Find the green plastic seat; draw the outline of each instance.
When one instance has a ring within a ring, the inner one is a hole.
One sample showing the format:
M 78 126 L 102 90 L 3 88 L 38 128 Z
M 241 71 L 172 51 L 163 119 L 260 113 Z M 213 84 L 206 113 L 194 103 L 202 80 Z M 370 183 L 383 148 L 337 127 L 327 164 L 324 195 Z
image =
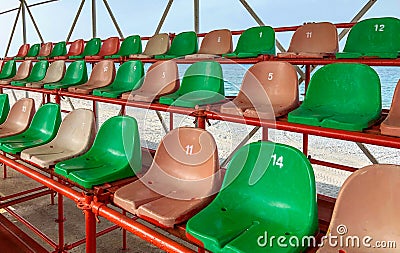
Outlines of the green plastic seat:
M 6 79 L 14 77 L 16 74 L 16 64 L 15 60 L 11 60 L 4 63 L 3 64 L 0 74 L 0 80 L 2 79 Z
M 51 52 L 51 53 L 48 58 L 52 58 L 66 55 L 67 51 L 66 47 L 66 43 L 65 41 L 61 41 L 61 42 L 56 43 L 53 48 Z M 39 57 L 38 58 L 39 60 Z
M 25 57 L 16 57 L 13 59 L 18 60 L 22 60 L 27 57 L 36 57 L 39 53 L 41 46 L 41 44 L 39 43 L 37 44 L 35 44 L 30 47 L 28 52 Z
M 350 31 L 343 52 L 335 54 L 337 58 L 357 58 L 364 57 L 387 58 L 398 58 L 400 51 L 400 20 L 393 17 L 384 17 L 382 18 L 372 18 L 361 21 L 353 26 Z
M 32 68 L 30 75 L 25 79 L 16 81 L 11 81 L 11 85 L 16 86 L 25 86 L 27 82 L 28 83 L 37 82 L 42 80 L 45 76 L 49 65 L 48 61 L 42 60 L 43 61 L 36 62 Z
M 315 72 L 311 79 L 303 102 L 299 108 L 289 113 L 288 118 L 288 122 L 352 131 L 361 131 L 371 125 L 380 118 L 381 110 L 381 90 L 379 77 L 375 71 L 367 65 L 355 63 L 334 63 L 323 67 Z
M 8 115 L 10 110 L 10 106 L 9 101 L 8 94 L 3 94 L 5 93 L 1 94 L 0 95 L 0 124 L 4 123 Z
M 143 63 L 140 61 L 127 61 L 120 66 L 118 70 L 115 78 L 113 82 L 109 85 L 105 87 L 96 89 L 93 91 L 93 95 L 98 96 L 113 98 L 119 97 L 122 93 L 127 92 L 138 89 L 141 85 L 143 81 L 144 72 Z
M 69 59 L 82 59 L 86 56 L 91 56 L 96 55 L 99 53 L 101 46 L 101 39 L 99 38 L 91 38 L 86 44 L 84 50 L 82 54 L 78 55 L 69 56 Z
M 172 41 L 170 48 L 166 54 L 159 55 L 155 55 L 155 59 L 171 59 L 184 56 L 196 53 L 198 49 L 198 42 L 197 35 L 196 33 L 192 31 L 187 31 L 189 32 L 183 32 L 177 35 L 176 36 Z
M 59 174 L 80 185 L 88 189 L 95 186 L 125 178 L 134 176 L 136 172 L 140 171 L 142 165 L 140 140 L 139 135 L 137 121 L 133 117 L 127 116 L 116 116 L 107 120 L 100 128 L 97 134 L 93 145 L 88 152 L 78 157 L 61 162 L 56 164 L 55 169 L 55 173 Z
M 273 28 L 269 26 L 260 26 L 254 27 L 248 29 L 243 32 L 239 38 L 236 48 L 233 53 L 224 54 L 223 57 L 234 58 L 247 58 L 256 57 L 261 54 L 268 55 L 275 55 L 276 51 L 275 46 L 275 32 Z
M 142 53 L 142 46 L 141 39 L 139 35 L 133 35 L 124 39 L 117 54 L 106 56 L 103 58 L 108 59 L 119 59 L 123 57 L 127 57 L 132 54 L 138 54 Z
M 50 90 L 67 88 L 75 85 L 79 85 L 87 82 L 88 78 L 86 62 L 83 60 L 79 60 L 73 62 L 69 65 L 63 78 L 60 82 L 50 83 L 44 85 L 45 90 L 46 89 L 50 89 Z
M 0 138 L 0 149 L 5 152 L 15 154 L 20 152 L 25 149 L 42 145 L 47 143 L 53 139 L 56 135 L 59 127 L 61 123 L 61 118 L 60 105 L 53 103 L 47 103 L 39 108 L 35 114 L 28 129 L 23 132 L 19 134 L 3 138 Z
M 201 242 L 207 251 L 213 252 L 228 253 L 289 252 L 301 252 L 303 248 L 292 247 L 288 242 L 288 247 L 279 247 L 276 240 L 272 245 L 264 242 L 273 236 L 277 238 L 283 236 L 287 240 L 291 237 L 296 237 L 301 242 L 303 236 L 313 236 L 318 227 L 316 189 L 313 168 L 305 155 L 298 150 L 290 146 L 268 142 L 254 142 L 244 146 L 237 151 L 228 166 L 221 190 L 211 204 L 189 220 L 186 226 L 186 232 Z M 264 238 L 266 233 L 269 238 Z
M 191 65 L 186 71 L 181 83 L 179 90 L 174 93 L 160 97 L 159 103 L 164 104 L 185 107 L 189 107 L 193 108 L 197 105 L 204 105 L 214 103 L 224 99 L 224 84 L 221 65 L 217 62 L 209 61 L 203 61 L 201 62 L 197 62 Z

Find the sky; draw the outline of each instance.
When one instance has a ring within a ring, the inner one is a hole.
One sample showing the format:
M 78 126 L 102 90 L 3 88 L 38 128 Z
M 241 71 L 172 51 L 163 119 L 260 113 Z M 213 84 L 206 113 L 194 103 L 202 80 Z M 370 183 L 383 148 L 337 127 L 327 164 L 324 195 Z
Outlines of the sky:
M 348 22 L 369 0 L 305 0 L 301 1 L 287 0 L 274 1 L 270 0 L 246 0 L 267 26 L 275 27 L 300 25 L 305 22 L 312 22 L 329 21 L 333 23 Z M 143 36 L 151 36 L 155 31 L 168 0 L 107 0 L 125 37 L 135 34 Z M 258 25 L 241 4 L 239 0 L 200 0 L 200 32 L 207 32 L 214 29 L 227 28 L 231 30 L 241 30 Z M 59 42 L 66 39 L 75 16 L 82 0 L 59 0 L 59 1 L 30 8 L 45 41 Z M 161 32 L 171 32 L 178 33 L 183 31 L 194 30 L 193 0 L 174 0 Z M 96 0 L 97 22 L 97 37 L 104 39 L 111 36 L 119 36 L 109 16 L 102 0 Z M 91 7 L 91 0 L 86 0 L 85 4 L 70 41 L 81 38 L 86 40 L 92 38 Z M 400 0 L 377 0 L 375 4 L 363 18 L 391 16 L 400 18 Z M 0 56 L 4 55 L 8 42 L 17 11 L 0 15 Z M 22 42 L 22 22 L 20 18 L 17 26 L 10 50 L 8 55 L 15 55 Z M 41 42 L 27 13 L 27 41 L 31 44 Z M 19 0 L 0 0 L 0 12 L 8 10 L 19 6 Z M 277 33 L 277 37 L 286 48 L 289 44 L 292 33 Z M 28 5 L 44 1 L 42 0 L 26 0 Z

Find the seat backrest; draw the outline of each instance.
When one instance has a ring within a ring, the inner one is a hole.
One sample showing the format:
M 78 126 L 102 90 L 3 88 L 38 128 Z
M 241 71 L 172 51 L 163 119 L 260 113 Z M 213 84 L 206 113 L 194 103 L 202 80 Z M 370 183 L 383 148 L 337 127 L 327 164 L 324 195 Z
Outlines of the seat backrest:
M 43 105 L 38 109 L 33 118 L 29 127 L 26 131 L 26 135 L 35 135 L 33 136 L 42 135 L 48 137 L 55 136 L 61 122 L 61 118 L 60 105 L 53 103 L 48 103 Z
M 301 53 L 328 53 L 332 54 L 338 52 L 338 36 L 336 27 L 332 23 L 328 22 L 322 22 L 320 23 L 308 23 L 298 28 L 292 36 L 288 52 Z
M 65 71 L 65 61 L 63 60 L 58 60 L 53 62 L 52 62 L 49 66 L 47 70 L 46 75 L 42 81 L 43 83 L 47 83 L 47 82 L 51 83 L 52 82 L 57 82 L 61 80 L 64 75 Z
M 14 130 L 19 131 L 21 131 L 27 128 L 33 117 L 35 112 L 35 103 L 34 99 L 30 98 L 23 98 L 19 100 L 11 107 L 11 108 L 9 113 L 5 121 L 2 125 L 2 127 L 8 126 Z
M 215 30 L 211 31 L 205 35 L 201 44 L 200 48 L 198 52 L 200 54 L 223 54 L 232 52 L 232 34 L 230 30 L 226 29 L 222 29 L 220 30 Z
M 215 190 L 216 180 L 219 180 L 219 164 L 217 147 L 213 136 L 207 131 L 201 128 L 185 127 L 181 127 L 172 130 L 165 135 L 161 141 L 157 149 L 152 163 L 147 174 L 143 178 L 143 183 L 153 190 L 170 198 L 185 199 L 191 199 L 208 197 L 213 190 Z
M 140 89 L 144 92 L 151 94 L 154 94 L 155 99 L 158 94 L 163 93 L 168 90 L 171 91 L 179 87 L 179 80 L 178 67 L 175 61 L 159 61 L 152 64 L 149 68 L 144 78 L 143 84 Z
M 32 81 L 38 81 L 42 80 L 45 76 L 49 65 L 48 61 L 44 60 L 42 60 L 40 61 L 35 63 L 27 80 Z
M 84 40 L 82 39 L 78 39 L 74 41 L 70 44 L 70 46 L 67 55 L 70 56 L 74 56 L 82 54 L 84 49 Z
M 133 35 L 126 38 L 125 38 L 121 44 L 120 49 L 118 53 L 121 56 L 128 56 L 132 54 L 138 54 L 142 53 L 142 46 L 141 39 L 139 35 Z
M 88 79 L 87 69 L 86 62 L 83 60 L 79 60 L 73 62 L 69 65 L 63 78 L 60 83 L 69 84 L 82 83 L 87 81 Z
M 234 52 L 237 53 L 245 52 L 246 53 L 252 53 L 267 54 L 274 55 L 276 50 L 275 49 L 275 32 L 273 28 L 269 26 L 259 26 L 257 27 L 252 27 L 244 31 L 239 38 L 236 48 Z
M 116 86 L 119 88 L 137 89 L 141 85 L 143 76 L 144 76 L 144 72 L 143 63 L 140 61 L 128 61 L 124 63 L 119 67 L 114 80 L 111 86 Z
M 315 179 L 313 169 L 310 163 L 305 155 L 297 149 L 287 145 L 270 142 L 261 141 L 248 144 L 240 148 L 234 155 L 227 168 L 221 191 L 216 198 L 225 202 L 237 197 L 241 199 L 235 201 L 245 201 L 242 207 L 251 209 L 256 217 L 269 220 L 284 221 L 287 227 L 284 229 L 297 231 L 300 229 L 313 233 L 317 227 L 317 204 Z M 264 216 L 268 214 L 268 218 Z
M 400 196 L 397 191 L 400 185 L 400 166 L 396 165 L 383 164 L 381 165 L 370 165 L 360 169 L 351 174 L 346 180 L 342 186 L 338 195 L 329 227 L 330 237 L 334 238 L 334 236 L 343 237 L 357 237 L 361 240 L 366 237 L 373 238 L 374 241 L 379 240 L 388 240 L 398 242 L 400 238 L 399 232 L 400 218 L 398 211 L 400 207 Z M 388 248 L 380 250 L 373 247 L 369 247 L 364 243 L 360 243 L 360 247 L 356 247 L 350 244 L 347 248 L 344 242 L 341 246 L 330 244 L 325 242 L 323 249 L 318 252 L 341 252 L 362 253 L 385 252 L 398 252 L 398 249 L 392 249 Z M 347 234 L 338 234 L 343 231 Z M 337 250 L 328 250 L 334 248 Z
M 26 60 L 22 62 L 18 68 L 16 74 L 13 79 L 15 80 L 19 80 L 24 79 L 28 77 L 31 71 L 33 65 L 31 60 Z
M 44 43 L 40 49 L 40 50 L 37 56 L 49 56 L 51 52 L 53 47 L 53 43 L 51 42 L 46 42 L 48 43 Z
M 16 72 L 16 64 L 15 60 L 10 60 L 4 63 L 0 73 L 0 77 L 3 78 L 9 78 L 15 76 Z
M 25 44 L 21 45 L 16 56 L 14 57 L 25 57 L 28 53 L 30 46 L 30 44 Z
M 364 64 L 352 63 L 333 63 L 325 66 L 317 70 L 311 78 L 302 106 L 306 108 L 312 108 L 316 106 L 323 106 L 326 110 L 340 114 L 346 113 L 375 115 L 377 118 L 381 112 L 381 92 L 379 76 L 372 68 Z
M 187 31 L 189 32 L 183 32 L 176 35 L 172 41 L 170 48 L 167 53 L 168 55 L 182 56 L 196 53 L 198 49 L 198 39 L 196 33 L 192 31 Z
M 101 45 L 101 41 L 100 38 L 91 38 L 86 44 L 83 52 L 83 56 L 89 56 L 96 55 L 99 53 Z
M 98 55 L 101 56 L 103 56 L 115 54 L 118 52 L 120 45 L 120 41 L 118 37 L 110 37 L 104 41 L 102 45 Z
M 344 52 L 372 53 L 391 52 L 400 52 L 400 20 L 396 18 L 392 17 L 385 17 L 383 18 L 372 18 L 361 21 L 353 26 L 350 31 L 345 44 Z
M 2 124 L 6 119 L 9 113 L 10 107 L 8 95 L 3 93 L 4 94 L 0 94 L 0 124 Z
M 61 41 L 61 42 L 56 43 L 54 46 L 53 50 L 51 52 L 50 57 L 62 56 L 66 54 L 67 52 L 66 47 L 66 43 L 65 41 Z
M 41 46 L 38 42 L 38 44 L 33 44 L 30 48 L 26 56 L 27 57 L 36 57 L 38 55 L 40 48 L 41 50 Z
M 114 78 L 115 74 L 115 69 L 114 62 L 110 60 L 103 60 L 99 62 L 93 67 L 91 74 L 89 78 L 88 83 L 97 82 L 102 82 L 111 83 Z
M 217 62 L 211 61 L 203 61 L 201 62 L 197 62 L 191 65 L 186 71 L 182 80 L 181 85 L 178 91 L 178 95 L 183 95 L 192 92 L 201 90 L 212 91 L 219 93 L 224 96 L 224 85 L 221 65 Z
M 162 34 L 157 34 L 151 37 L 148 41 L 146 45 L 145 49 L 143 53 L 145 55 L 157 55 L 166 53 L 169 47 L 169 38 L 168 34 L 164 33 L 160 33 Z

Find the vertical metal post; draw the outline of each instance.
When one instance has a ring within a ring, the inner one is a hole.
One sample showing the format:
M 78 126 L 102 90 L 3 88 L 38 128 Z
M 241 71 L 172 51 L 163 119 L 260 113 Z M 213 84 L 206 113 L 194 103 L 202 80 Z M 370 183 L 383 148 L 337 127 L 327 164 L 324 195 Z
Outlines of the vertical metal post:
M 156 29 L 155 34 L 158 34 L 160 31 L 166 18 L 171 7 L 173 2 L 173 0 L 169 0 L 161 18 Z
M 59 193 L 58 194 L 58 216 L 56 222 L 58 223 L 58 227 L 59 239 L 58 244 L 59 250 L 63 250 L 64 244 L 64 223 L 65 221 L 63 203 L 63 195 Z M 62 183 L 62 180 L 60 179 L 57 180 L 59 181 L 57 182 Z
M 169 123 L 170 131 L 174 129 L 174 114 L 170 112 Z
M 77 21 L 79 17 L 85 2 L 85 0 L 82 0 L 76 15 L 74 19 L 73 23 L 68 34 L 66 41 L 67 42 L 69 41 L 73 31 L 76 25 Z
M 92 36 L 93 38 L 97 37 L 97 33 L 96 26 L 97 28 L 96 13 L 96 0 L 92 0 Z
M 305 74 L 305 94 L 308 88 L 308 85 L 310 81 L 311 71 L 311 67 L 310 65 L 306 65 Z
M 122 250 L 127 250 L 127 231 L 124 229 L 122 229 Z M 126 211 L 124 210 L 123 209 L 122 213 L 125 217 L 126 214 Z
M 19 17 L 20 13 L 21 13 L 22 3 L 21 3 L 16 16 L 13 26 L 10 36 L 10 37 L 7 47 L 4 57 L 6 57 L 8 54 L 11 43 L 14 36 L 15 31 L 16 27 Z
M 199 0 L 194 0 L 194 29 L 196 33 L 199 33 Z
M 307 157 L 308 153 L 308 138 L 309 140 L 308 136 L 309 138 L 308 134 L 303 134 L 303 151 L 304 155 L 306 155 Z
M 26 23 L 25 8 L 24 1 L 26 0 L 20 0 L 21 2 L 22 17 L 22 21 L 23 35 L 23 44 L 26 44 Z
M 262 140 L 264 141 L 268 141 L 269 135 L 268 128 L 266 127 L 262 127 Z
M 84 212 L 85 216 L 86 234 L 86 253 L 96 253 L 96 221 L 95 216 L 90 207 L 93 200 L 93 194 L 91 193 L 86 193 L 85 196 L 85 202 L 84 204 L 89 208 L 84 208 L 83 212 Z

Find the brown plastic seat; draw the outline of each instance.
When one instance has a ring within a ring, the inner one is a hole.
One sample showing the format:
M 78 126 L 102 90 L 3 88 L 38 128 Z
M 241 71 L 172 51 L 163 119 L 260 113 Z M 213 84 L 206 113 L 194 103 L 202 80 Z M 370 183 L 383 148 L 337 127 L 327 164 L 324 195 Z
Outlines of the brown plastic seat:
M 59 60 L 52 62 L 48 68 L 48 69 L 45 76 L 41 81 L 29 83 L 26 84 L 26 87 L 38 88 L 42 88 L 44 84 L 56 82 L 59 82 L 63 77 L 65 73 L 66 68 L 64 60 Z
M 284 58 L 321 58 L 329 56 L 333 56 L 338 50 L 338 36 L 336 27 L 332 23 L 328 22 L 322 22 L 320 23 L 309 23 L 305 24 L 297 29 L 293 35 L 290 44 L 288 51 L 283 53 L 279 53 L 277 57 Z
M 167 33 L 161 33 L 153 36 L 149 39 L 146 45 L 145 49 L 142 54 L 137 54 L 129 55 L 129 58 L 151 58 L 157 55 L 165 54 L 168 51 L 170 43 L 169 41 L 169 37 Z
M 400 137 L 400 78 L 396 86 L 392 101 L 390 110 L 385 120 L 381 123 L 380 128 L 382 134 Z
M 185 59 L 208 58 L 215 58 L 221 56 L 222 54 L 226 54 L 232 52 L 233 48 L 232 41 L 232 34 L 230 30 L 226 29 L 219 30 L 214 30 L 207 33 L 203 39 L 199 50 L 197 54 L 194 54 L 185 56 Z
M 53 47 L 53 43 L 52 42 L 48 42 L 42 45 L 38 54 L 36 57 L 26 57 L 26 59 L 36 59 L 37 57 L 41 58 L 39 57 L 45 57 L 49 56 L 51 52 Z
M 77 39 L 70 44 L 69 49 L 67 54 L 63 56 L 57 56 L 53 58 L 56 60 L 64 60 L 68 59 L 69 56 L 75 56 L 79 55 L 83 52 L 84 48 L 84 40 L 82 39 Z
M 127 92 L 122 94 L 122 99 L 127 99 L 135 101 L 139 101 L 150 102 L 160 97 L 174 92 L 178 90 L 179 86 L 179 79 L 178 68 L 176 62 L 171 60 L 169 61 L 160 61 L 155 63 L 151 65 L 146 74 L 142 85 L 140 88 L 131 92 Z
M 119 37 L 110 37 L 103 42 L 100 50 L 98 54 L 97 55 L 89 56 L 85 56 L 85 60 L 99 60 L 104 58 L 104 56 L 112 55 L 117 53 L 119 49 L 120 45 L 120 42 Z
M 30 44 L 24 44 L 22 45 L 21 45 L 19 49 L 17 54 L 15 56 L 11 57 L 6 57 L 5 60 L 10 60 L 16 58 L 14 57 L 19 57 L 24 58 L 27 54 L 29 50 L 30 46 Z
M 68 90 L 69 92 L 85 94 L 90 94 L 94 89 L 104 87 L 112 83 L 113 80 L 115 76 L 115 67 L 113 61 L 109 60 L 104 60 L 99 62 L 94 66 L 89 79 L 87 82 L 81 85 L 69 87 Z
M 210 195 L 217 192 L 220 186 L 220 174 L 217 149 L 215 141 L 211 134 L 204 129 L 187 127 L 182 127 L 170 131 L 162 140 L 156 151 L 153 162 L 146 174 L 138 180 L 119 189 L 114 195 L 114 203 L 127 211 L 137 215 L 142 218 L 152 221 L 163 227 L 171 227 L 188 219 L 204 207 L 210 202 Z
M 85 109 L 76 109 L 69 113 L 62 122 L 55 138 L 50 142 L 44 145 L 24 150 L 21 154 L 21 158 L 31 162 L 43 168 L 48 168 L 60 161 L 66 160 L 80 155 L 87 151 L 91 146 L 94 140 L 95 134 L 95 121 L 94 114 L 91 110 Z
M 27 129 L 35 113 L 35 101 L 31 98 L 22 98 L 15 103 L 11 108 L 9 113 L 5 121 L 0 126 L 0 138 L 2 138 L 14 135 L 21 133 Z
M 332 241 L 331 245 L 327 239 L 317 253 L 383 253 L 400 252 L 395 248 L 381 248 L 373 247 L 377 241 L 385 242 L 390 241 L 400 242 L 400 236 L 399 230 L 400 226 L 400 218 L 399 214 L 400 204 L 400 195 L 397 193 L 400 185 L 400 165 L 373 165 L 367 166 L 353 173 L 345 182 L 341 188 L 334 208 L 332 218 L 328 229 L 331 238 L 338 238 Z M 348 241 L 349 237 L 353 238 L 358 237 L 359 241 L 359 246 L 353 246 L 352 240 Z M 366 237 L 373 239 L 371 240 L 362 240 Z M 342 236 L 343 243 L 339 243 Z M 364 243 L 371 244 L 371 248 Z M 346 247 L 346 239 L 348 243 Z
M 269 61 L 264 61 L 256 64 L 249 68 L 243 79 L 242 85 L 238 94 L 232 101 L 222 105 L 220 111 L 224 113 L 250 117 L 255 117 L 265 119 L 273 119 L 286 114 L 297 107 L 299 103 L 298 80 L 296 72 L 293 66 L 287 62 Z
M 18 69 L 15 76 L 14 77 L 0 80 L 0 84 L 8 84 L 12 81 L 15 81 L 22 80 L 28 77 L 31 71 L 33 65 L 31 60 L 26 60 L 22 62 L 18 68 Z

